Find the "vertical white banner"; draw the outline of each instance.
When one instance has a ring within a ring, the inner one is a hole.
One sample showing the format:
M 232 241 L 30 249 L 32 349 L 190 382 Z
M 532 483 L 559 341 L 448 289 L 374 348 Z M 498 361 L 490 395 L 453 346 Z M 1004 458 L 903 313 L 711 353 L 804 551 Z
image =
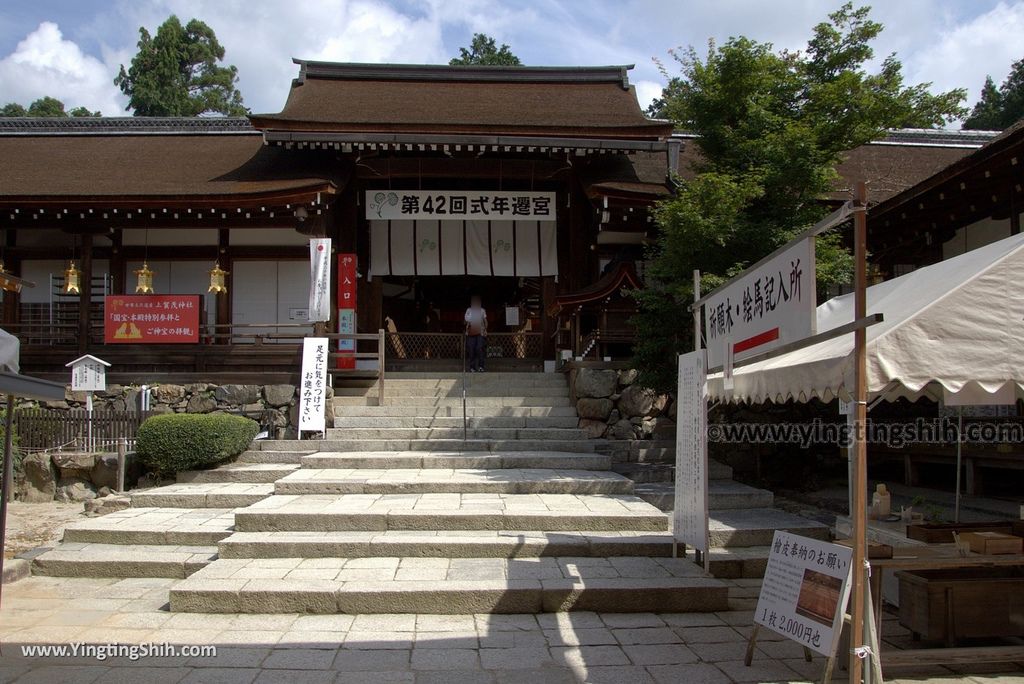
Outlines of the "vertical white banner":
M 303 340 L 299 410 L 299 432 L 308 431 L 324 431 L 326 427 L 326 410 L 327 374 L 329 354 L 328 338 L 308 337 Z
M 309 322 L 323 322 L 330 320 L 331 306 L 331 289 L 330 285 L 331 267 L 331 238 L 310 238 L 310 291 L 308 312 Z
M 676 541 L 706 553 L 709 549 L 708 532 L 708 489 L 707 416 L 706 351 L 702 350 L 680 355 L 678 364 L 677 421 L 675 482 L 675 500 L 673 516 L 673 531 Z

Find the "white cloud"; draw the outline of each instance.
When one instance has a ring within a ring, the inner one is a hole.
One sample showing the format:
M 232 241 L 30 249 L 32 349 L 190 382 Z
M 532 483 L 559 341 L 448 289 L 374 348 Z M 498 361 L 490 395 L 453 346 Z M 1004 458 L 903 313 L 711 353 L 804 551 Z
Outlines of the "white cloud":
M 998 85 L 1006 77 L 1012 62 L 1022 57 L 1020 43 L 1011 37 L 1024 34 L 1024 3 L 1008 4 L 1000 1 L 994 8 L 964 23 L 949 25 L 906 61 L 908 73 L 917 81 L 932 81 L 936 91 L 960 87 L 968 88 L 968 106 L 976 102 L 986 75 L 991 75 Z
M 638 101 L 642 109 L 646 109 L 654 99 L 660 97 L 664 86 L 658 82 L 643 80 L 634 82 L 635 89 Z
M 34 100 L 47 95 L 61 99 L 68 108 L 82 106 L 111 115 L 122 114 L 123 101 L 118 90 L 113 84 L 114 73 L 111 66 L 82 51 L 77 44 L 64 38 L 56 23 L 43 22 L 20 42 L 12 53 L 0 60 L 0 89 L 6 102 L 16 102 L 26 106 Z

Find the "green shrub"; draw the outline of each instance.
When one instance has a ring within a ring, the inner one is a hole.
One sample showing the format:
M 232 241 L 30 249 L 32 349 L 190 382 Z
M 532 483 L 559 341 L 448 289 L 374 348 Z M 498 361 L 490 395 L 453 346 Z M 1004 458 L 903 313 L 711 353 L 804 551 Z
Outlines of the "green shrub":
M 150 417 L 142 423 L 138 431 L 136 449 L 141 462 L 151 471 L 160 475 L 170 475 L 180 471 L 209 466 L 236 456 L 248 448 L 260 428 L 256 422 L 247 418 L 224 414 L 167 414 Z

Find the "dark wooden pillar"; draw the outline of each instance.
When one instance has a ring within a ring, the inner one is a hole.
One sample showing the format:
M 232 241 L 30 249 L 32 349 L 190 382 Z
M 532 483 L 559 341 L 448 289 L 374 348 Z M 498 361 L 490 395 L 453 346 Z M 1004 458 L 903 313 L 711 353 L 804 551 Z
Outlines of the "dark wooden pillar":
M 93 236 L 91 232 L 82 232 L 81 237 L 81 255 L 80 278 L 78 343 L 79 353 L 84 353 L 88 350 L 90 341 L 92 286 L 93 265 L 92 260 Z
M 1015 235 L 1019 234 L 1021 230 L 1020 219 L 1020 207 L 1017 198 L 1017 188 L 1016 183 L 1011 183 L 1009 189 L 1010 235 Z
M 541 313 L 543 340 L 542 339 L 543 360 L 553 360 L 555 355 L 555 343 L 554 334 L 557 321 L 547 313 L 555 300 L 556 292 L 556 285 L 552 276 L 541 277 Z
M 234 291 L 233 276 L 234 267 L 231 253 L 229 229 L 219 229 L 218 234 L 218 261 L 222 269 L 228 272 L 225 278 L 227 293 L 219 293 L 215 295 L 215 323 L 219 326 L 231 325 L 232 315 L 231 296 Z M 214 337 L 216 343 L 228 344 L 231 340 L 227 335 L 223 337 Z M 221 335 L 228 333 L 229 329 L 225 327 L 217 327 L 216 332 Z
M 20 293 L 4 291 L 3 296 L 3 321 L 4 325 L 15 324 L 19 321 L 20 305 Z M 21 276 L 21 257 L 6 255 L 4 266 L 8 272 L 18 276 Z M 7 229 L 5 233 L 4 239 L 6 248 L 16 248 L 16 229 Z
M 125 291 L 127 279 L 126 267 L 126 261 L 123 251 L 123 233 L 120 229 L 116 229 L 110 236 L 111 244 L 111 255 L 109 266 L 111 281 L 111 293 L 117 295 L 122 295 L 126 293 Z

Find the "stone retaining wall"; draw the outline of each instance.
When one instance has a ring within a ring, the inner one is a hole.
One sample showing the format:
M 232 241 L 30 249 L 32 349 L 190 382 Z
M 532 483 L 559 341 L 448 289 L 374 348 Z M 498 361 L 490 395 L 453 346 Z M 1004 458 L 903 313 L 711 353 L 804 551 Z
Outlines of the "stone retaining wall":
M 290 384 L 255 385 L 191 383 L 187 384 L 163 384 L 150 386 L 150 411 L 157 414 L 176 413 L 241 413 L 266 422 L 274 429 L 276 438 L 294 438 L 297 421 L 297 387 Z M 104 496 L 116 488 L 117 458 L 114 453 L 91 453 L 73 450 L 33 453 L 23 457 L 15 483 L 16 498 L 30 502 L 59 501 L 82 501 Z M 141 386 L 108 385 L 107 390 L 94 393 L 94 411 L 112 410 L 119 411 L 138 409 Z M 22 402 L 19 407 L 41 407 L 58 411 L 85 408 L 85 393 L 73 392 L 67 387 L 64 401 Z M 135 487 L 142 473 L 133 453 L 129 453 L 126 460 L 126 488 Z M 334 393 L 328 387 L 328 399 Z
M 578 368 L 570 371 L 570 392 L 579 414 L 579 427 L 587 431 L 589 437 L 613 440 L 675 440 L 675 404 L 670 395 L 657 393 L 636 384 L 637 371 L 633 369 L 626 370 Z

